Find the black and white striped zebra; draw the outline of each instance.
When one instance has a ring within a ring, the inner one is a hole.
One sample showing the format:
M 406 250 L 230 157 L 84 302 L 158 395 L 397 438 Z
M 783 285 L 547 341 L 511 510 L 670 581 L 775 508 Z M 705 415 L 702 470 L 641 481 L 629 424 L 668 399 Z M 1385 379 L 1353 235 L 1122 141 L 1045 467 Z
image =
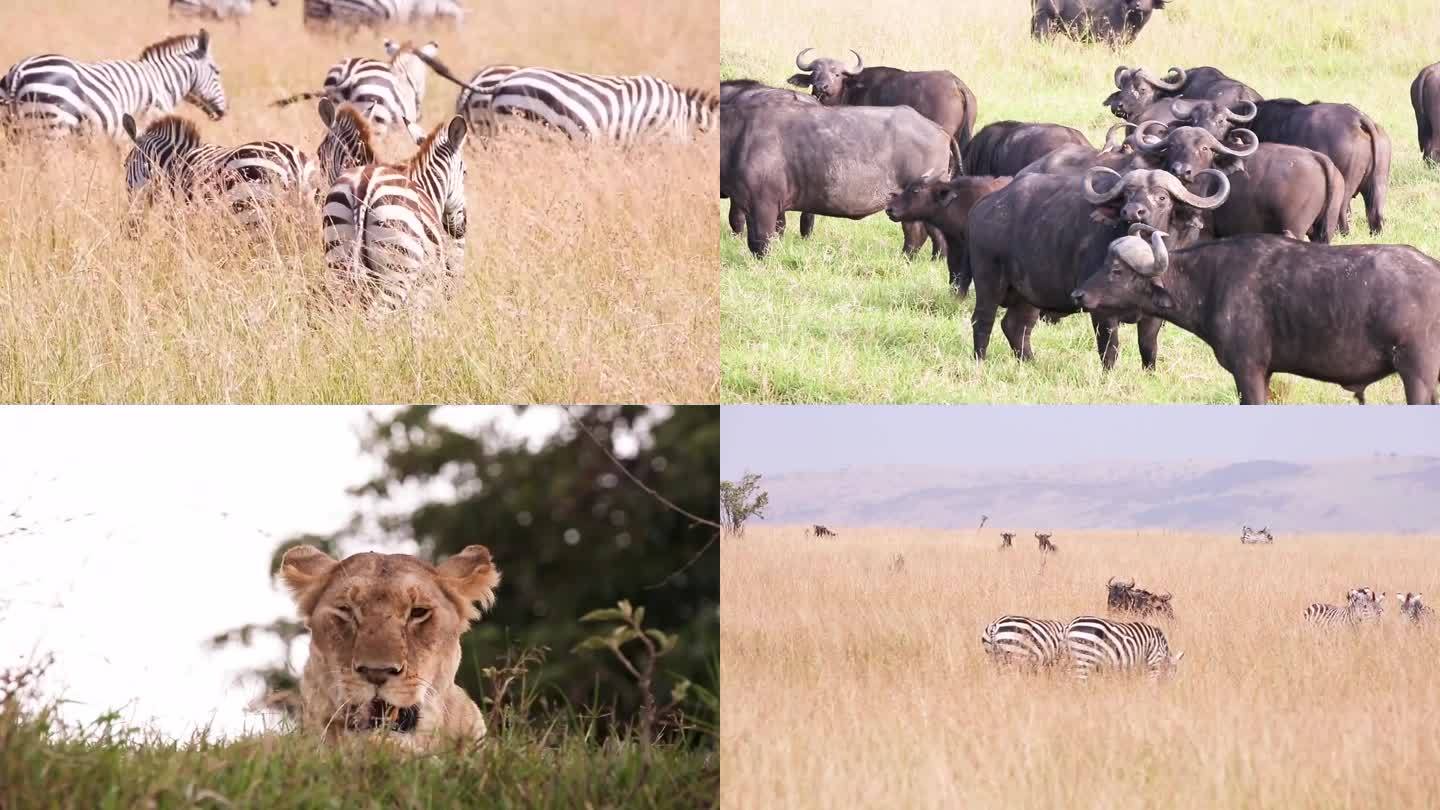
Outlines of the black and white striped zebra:
M 1068 652 L 1073 664 L 1073 674 L 1077 680 L 1086 680 L 1096 671 L 1136 672 L 1143 669 L 1154 679 L 1174 672 L 1185 653 L 1172 653 L 1164 633 L 1160 628 L 1142 622 L 1117 622 L 1094 616 L 1081 616 L 1071 621 L 1065 629 Z
M 1273 537 L 1266 526 L 1259 530 L 1252 530 L 1247 524 L 1242 527 L 1242 533 L 1240 542 L 1243 544 L 1273 544 Z
M 172 16 L 199 17 L 218 20 L 246 16 L 251 13 L 254 0 L 169 0 L 169 11 Z M 278 0 L 267 0 L 271 7 L 278 7 Z
M 178 198 L 189 201 L 197 198 L 222 200 L 242 223 L 253 224 L 263 217 L 259 205 L 279 197 L 284 190 L 303 190 L 313 192 L 317 185 L 315 162 L 302 150 L 289 144 L 272 141 L 251 142 L 232 147 L 204 144 L 194 124 L 178 116 L 165 116 L 152 123 L 142 132 L 138 132 L 133 118 L 127 114 L 123 118 L 123 127 L 135 145 L 125 161 L 127 188 L 132 197 L 149 202 L 160 192 L 168 192 Z
M 403 124 L 416 143 L 425 138 L 425 133 L 419 124 L 426 84 L 426 66 L 416 54 L 432 57 L 438 50 L 438 44 L 432 41 L 418 47 L 409 42 L 400 43 L 387 39 L 383 44 L 390 61 L 361 57 L 350 58 L 334 64 L 327 72 L 320 92 L 303 92 L 277 101 L 275 106 L 284 106 L 300 100 L 324 97 L 338 104 L 349 103 L 364 114 L 379 135 L 383 135 L 392 124 Z
M 375 25 L 394 22 L 418 22 L 432 20 L 447 20 L 460 23 L 467 11 L 458 0 L 304 0 L 303 18 L 306 24 Z
M 1424 622 L 1429 623 L 1434 621 L 1434 610 L 1422 602 L 1422 594 L 1415 592 L 1402 593 L 1398 592 L 1394 595 L 1399 605 L 1400 616 L 1417 624 Z
M 1005 615 L 986 627 L 981 638 L 982 647 L 992 660 L 1001 665 L 1036 669 L 1052 666 L 1065 660 L 1068 654 L 1064 622 L 1036 619 L 1015 615 Z
M 1342 625 L 1356 625 L 1372 620 L 1378 620 L 1383 612 L 1384 592 L 1377 594 L 1367 586 L 1348 591 L 1346 606 L 1338 606 L 1325 603 L 1314 603 L 1305 610 L 1304 616 L 1306 620 L 1323 627 Z
M 337 105 L 328 99 L 320 99 L 318 110 L 327 132 L 316 150 L 319 168 L 327 189 L 333 186 L 343 174 L 353 169 L 375 163 L 377 158 L 368 123 L 363 116 L 350 104 Z
M 332 301 L 358 304 L 373 314 L 406 306 L 423 307 L 434 291 L 444 287 L 460 272 L 467 223 L 464 190 L 465 169 L 462 148 L 468 130 L 464 119 L 457 116 L 428 136 L 408 164 L 362 166 L 344 173 L 328 193 L 323 211 L 323 235 L 328 272 L 327 291 Z
M 229 105 L 220 79 L 220 69 L 213 60 L 208 32 L 203 29 L 196 35 L 183 35 L 170 38 L 145 48 L 138 60 L 119 60 L 85 63 L 54 54 L 27 58 L 11 67 L 0 84 L 0 95 L 6 98 L 11 118 L 18 118 L 22 127 L 53 135 L 94 130 L 119 138 L 124 114 L 140 117 L 148 113 L 168 114 L 183 100 L 196 105 L 213 120 L 223 117 Z
M 495 90 L 501 81 L 521 68 L 513 65 L 491 65 L 482 68 L 476 72 L 466 84 L 462 86 L 456 100 L 455 113 L 466 118 L 472 128 L 488 121 L 491 115 L 491 104 Z

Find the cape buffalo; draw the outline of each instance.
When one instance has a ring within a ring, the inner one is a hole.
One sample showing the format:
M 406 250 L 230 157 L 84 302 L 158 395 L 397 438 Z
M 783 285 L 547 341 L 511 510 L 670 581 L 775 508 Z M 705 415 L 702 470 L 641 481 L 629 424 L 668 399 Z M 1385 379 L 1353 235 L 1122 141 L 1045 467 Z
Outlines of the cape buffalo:
M 1114 79 L 1117 90 L 1102 102 L 1117 117 L 1137 123 L 1144 112 L 1161 99 L 1171 97 L 1212 102 L 1224 108 L 1235 109 L 1243 100 L 1258 104 L 1263 99 L 1256 91 L 1239 81 L 1232 79 L 1217 68 L 1206 66 L 1194 68 L 1188 71 L 1174 66 L 1163 79 L 1155 78 L 1142 68 L 1130 69 L 1122 65 L 1115 70 Z
M 1338 384 L 1362 398 L 1365 387 L 1395 372 L 1401 376 L 1409 404 L 1434 404 L 1440 375 L 1440 263 L 1409 246 L 1377 245 L 1334 246 L 1301 242 L 1273 235 L 1249 235 L 1207 242 L 1170 252 L 1163 233 L 1153 232 L 1150 242 L 1131 234 L 1110 244 L 1104 269 L 1086 278 L 1074 292 L 1074 302 L 1088 310 L 1137 309 L 1143 314 L 1160 317 L 1202 338 L 1212 349 L 1219 363 L 1233 375 L 1242 404 L 1265 403 L 1272 373 L 1289 373 Z M 1144 226 L 1133 226 L 1132 233 L 1146 232 Z
M 1349 201 L 1358 193 L 1364 197 L 1370 233 L 1375 234 L 1382 232 L 1384 203 L 1388 191 L 1391 150 L 1390 139 L 1381 126 L 1352 105 L 1315 102 L 1305 104 L 1293 99 L 1277 99 L 1260 103 L 1257 117 L 1248 126 L 1264 141 L 1302 146 L 1324 154 L 1332 160 L 1345 179 L 1346 189 L 1341 226 L 1341 233 L 1348 233 L 1350 220 Z
M 920 221 L 940 228 L 950 249 L 947 258 L 951 287 L 962 296 L 967 295 L 971 280 L 966 233 L 969 214 L 974 205 L 985 196 L 1009 184 L 1011 177 L 971 176 L 943 180 L 927 176 L 915 181 L 891 198 L 886 208 L 887 217 L 898 222 Z
M 721 178 L 721 191 L 745 212 L 748 245 L 756 257 L 764 253 L 775 230 L 776 219 L 787 209 L 858 220 L 883 209 L 891 196 L 930 171 L 946 178 L 959 167 L 951 136 L 909 107 L 817 107 L 785 105 L 767 108 L 763 115 L 721 116 L 723 165 L 731 170 Z M 911 255 L 924 240 L 924 226 L 917 224 L 905 225 L 905 250 Z
M 1240 102 L 1232 108 L 1209 101 L 1187 99 L 1178 97 L 1169 97 L 1160 100 L 1151 105 L 1137 117 L 1136 123 L 1143 124 L 1152 121 L 1160 121 L 1170 127 L 1191 126 L 1202 128 L 1218 138 L 1224 138 L 1236 124 L 1245 124 L 1253 120 L 1258 110 L 1256 103 L 1246 100 Z
M 1147 23 L 1155 10 L 1163 10 L 1169 0 L 1032 0 L 1032 38 L 1045 39 L 1058 33 L 1080 41 L 1101 41 L 1113 46 L 1130 43 Z
M 777 105 L 803 105 L 818 106 L 819 102 L 813 96 L 785 88 L 776 88 L 754 80 L 722 80 L 720 94 L 722 119 L 726 116 L 736 116 L 752 114 L 764 114 L 755 109 Z M 734 167 L 727 164 L 728 151 L 724 147 L 725 133 L 739 131 L 735 126 L 728 129 L 722 125 L 722 156 L 721 160 L 722 198 L 726 198 L 724 178 L 734 171 Z M 744 211 L 732 200 L 728 220 L 732 233 L 740 234 L 744 227 Z M 808 238 L 813 231 L 815 218 L 814 213 L 801 213 L 800 228 L 802 238 Z M 776 223 L 776 235 L 783 235 L 785 228 L 785 215 L 782 211 Z
M 1013 176 L 1026 166 L 1060 148 L 1073 145 L 1090 149 L 1091 145 L 1083 133 L 1075 129 L 1055 124 L 1001 121 L 986 125 L 973 138 L 965 149 L 963 162 L 966 173 L 985 176 Z
M 1068 175 L 1080 176 L 1094 166 L 1103 166 L 1122 171 L 1127 168 L 1137 167 L 1133 141 L 1118 134 L 1134 125 L 1122 122 L 1111 127 L 1107 134 L 1104 147 L 1098 150 L 1087 144 L 1069 144 L 1056 149 L 1025 166 L 1015 173 L 1016 177 L 1037 174 Z
M 1008 307 L 1001 327 L 1014 353 L 1024 361 L 1033 358 L 1029 332 L 1042 313 L 1053 318 L 1080 311 L 1070 294 L 1081 281 L 1102 266 L 1110 241 L 1125 234 L 1126 224 L 1118 219 L 1121 213 L 1166 229 L 1189 217 L 1184 211 L 1174 217 L 1177 200 L 1183 206 L 1202 209 L 1219 205 L 1228 189 L 1220 172 L 1222 191 L 1209 197 L 1194 195 L 1167 173 L 1144 170 L 1127 174 L 1118 187 L 1097 192 L 1091 179 L 1038 174 L 1022 177 L 981 199 L 970 213 L 967 232 L 976 297 L 973 325 L 975 357 L 984 360 L 998 307 Z M 1135 310 L 1116 309 L 1091 315 L 1103 367 L 1112 368 L 1119 354 L 1114 335 L 1120 321 L 1136 322 Z M 1155 367 L 1160 320 L 1149 316 L 1139 323 L 1139 341 L 1142 363 L 1147 370 Z
M 1274 233 L 1300 239 L 1308 234 L 1313 241 L 1328 243 L 1337 231 L 1342 207 L 1345 203 L 1343 179 L 1333 163 L 1322 154 L 1304 148 L 1281 144 L 1259 143 L 1253 132 L 1245 129 L 1232 130 L 1227 143 L 1198 127 L 1180 127 L 1161 137 L 1153 137 L 1151 132 L 1164 126 L 1156 122 L 1146 122 L 1136 137 L 1137 152 L 1154 167 L 1165 169 L 1187 184 L 1203 169 L 1217 168 L 1231 177 L 1232 187 L 1227 201 L 1212 213 L 1211 234 L 1217 238 L 1248 233 Z
M 1440 63 L 1435 63 L 1421 70 L 1412 84 L 1410 90 L 1412 105 L 1416 116 L 1420 151 L 1426 163 L 1432 166 L 1440 162 Z

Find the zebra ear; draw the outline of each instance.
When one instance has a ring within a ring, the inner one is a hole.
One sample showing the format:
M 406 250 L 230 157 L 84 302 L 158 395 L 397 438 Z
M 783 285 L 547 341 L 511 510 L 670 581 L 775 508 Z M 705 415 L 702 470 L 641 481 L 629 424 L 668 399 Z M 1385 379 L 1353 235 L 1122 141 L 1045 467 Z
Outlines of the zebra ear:
M 122 126 L 127 135 L 138 144 L 138 139 L 135 121 L 131 114 L 127 113 L 122 116 Z
M 452 117 L 447 128 L 447 143 L 457 149 L 462 145 L 468 132 L 468 128 L 465 117 L 457 116 Z
M 209 49 L 209 34 L 207 30 L 202 28 L 199 32 L 198 37 L 197 53 L 202 56 L 208 55 Z
M 318 110 L 321 120 L 328 129 L 333 126 L 336 113 L 336 109 L 332 100 L 328 98 L 323 98 L 319 101 Z
M 438 43 L 432 40 L 428 42 L 418 50 L 419 52 L 425 56 L 433 58 L 438 54 L 439 47 Z

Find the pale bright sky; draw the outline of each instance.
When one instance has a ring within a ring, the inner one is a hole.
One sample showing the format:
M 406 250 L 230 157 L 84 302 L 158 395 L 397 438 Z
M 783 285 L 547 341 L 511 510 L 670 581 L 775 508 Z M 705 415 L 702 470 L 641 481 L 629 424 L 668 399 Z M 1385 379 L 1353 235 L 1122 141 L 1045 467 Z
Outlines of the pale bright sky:
M 297 532 L 333 532 L 349 518 L 356 505 L 344 490 L 377 472 L 375 461 L 359 453 L 358 431 L 371 409 L 356 407 L 102 407 L 7 407 L 0 410 L 0 669 L 48 652 L 56 657 L 45 691 L 72 700 L 61 711 L 71 721 L 89 721 L 114 708 L 128 720 L 184 739 L 197 724 L 230 735 L 262 729 L 262 718 L 246 708 L 258 692 L 254 683 L 235 683 L 246 666 L 277 659 L 278 643 L 211 651 L 204 642 L 213 635 L 238 625 L 294 615 L 292 601 L 266 578 L 275 544 Z M 564 417 L 557 409 L 532 409 L 516 421 L 507 409 L 448 407 L 439 412 L 448 424 L 469 428 L 498 418 L 505 432 L 535 440 L 553 433 Z M 22 525 L 34 531 L 5 535 Z

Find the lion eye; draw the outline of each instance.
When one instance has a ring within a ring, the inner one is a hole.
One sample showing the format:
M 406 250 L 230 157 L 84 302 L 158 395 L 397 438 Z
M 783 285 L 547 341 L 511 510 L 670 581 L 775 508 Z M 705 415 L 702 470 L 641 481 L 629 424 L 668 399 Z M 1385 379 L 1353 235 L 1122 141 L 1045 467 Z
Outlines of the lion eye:
M 410 621 L 422 621 L 430 616 L 431 609 L 423 607 L 414 607 L 410 612 Z

